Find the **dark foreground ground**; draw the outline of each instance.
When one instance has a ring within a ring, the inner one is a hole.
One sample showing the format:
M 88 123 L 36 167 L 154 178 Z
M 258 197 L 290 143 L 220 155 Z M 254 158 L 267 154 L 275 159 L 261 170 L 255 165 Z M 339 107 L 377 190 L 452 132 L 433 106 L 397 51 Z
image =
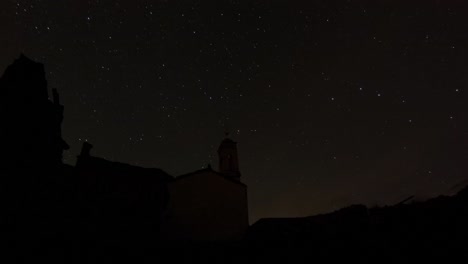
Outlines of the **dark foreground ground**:
M 147 214 L 148 204 L 123 206 L 120 194 L 104 195 L 90 191 L 88 183 L 80 182 L 69 167 L 64 167 L 59 171 L 48 175 L 41 172 L 41 177 L 30 177 L 38 171 L 31 171 L 18 173 L 12 172 L 2 175 L 2 221 L 3 237 L 6 243 L 5 253 L 1 258 L 6 259 L 13 255 L 15 261 L 1 261 L 1 263 L 110 263 L 114 262 L 145 263 L 304 263 L 336 261 L 376 263 L 440 262 L 445 263 L 466 263 L 468 259 L 468 189 L 464 189 L 454 196 L 443 196 L 419 203 L 404 203 L 388 207 L 370 208 L 360 205 L 351 206 L 329 214 L 294 219 L 263 219 L 252 225 L 242 240 L 206 242 L 166 241 L 160 237 L 158 226 L 160 215 Z

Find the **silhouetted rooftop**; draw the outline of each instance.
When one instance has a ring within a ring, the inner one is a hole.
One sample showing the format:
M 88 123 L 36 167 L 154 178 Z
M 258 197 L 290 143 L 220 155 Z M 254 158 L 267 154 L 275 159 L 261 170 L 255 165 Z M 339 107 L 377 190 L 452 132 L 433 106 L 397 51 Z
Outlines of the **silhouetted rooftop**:
M 205 172 L 210 172 L 215 174 L 229 181 L 246 187 L 248 185 L 246 185 L 238 180 L 232 178 L 216 171 L 215 171 L 210 167 L 202 169 L 196 171 L 181 175 L 177 177 L 175 177 L 173 181 L 177 181 L 180 180 Z

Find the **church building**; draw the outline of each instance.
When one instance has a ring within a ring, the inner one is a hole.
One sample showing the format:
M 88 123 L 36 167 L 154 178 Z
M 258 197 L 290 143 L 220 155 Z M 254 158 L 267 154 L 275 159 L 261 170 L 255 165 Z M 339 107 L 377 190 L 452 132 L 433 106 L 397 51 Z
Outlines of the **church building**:
M 141 237 L 145 234 L 155 239 L 182 240 L 234 240 L 241 239 L 245 234 L 249 226 L 248 217 L 247 187 L 241 180 L 237 150 L 237 143 L 226 137 L 221 143 L 218 149 L 219 163 L 219 170 L 216 171 L 210 167 L 176 177 L 171 176 L 160 169 L 139 167 L 117 162 L 113 162 L 90 155 L 91 145 L 85 141 L 82 151 L 77 160 L 76 170 L 80 184 L 86 194 L 84 200 L 86 207 L 97 214 L 89 216 L 93 219 L 100 219 L 108 224 L 102 224 L 96 223 L 103 232 L 111 239 L 112 230 L 117 231 L 116 235 L 130 238 L 133 234 Z
M 241 176 L 237 152 L 237 143 L 227 137 L 221 143 L 218 149 L 219 163 L 219 170 L 215 171 L 211 167 L 186 174 L 175 178 L 168 183 L 169 201 L 162 232 L 166 234 L 166 238 L 170 239 L 195 240 L 223 240 L 240 239 L 245 233 L 248 227 L 247 186 L 240 181 Z
M 70 147 L 63 139 L 61 129 L 64 109 L 56 89 L 49 95 L 44 65 L 21 55 L 5 72 L 0 78 L 0 117 L 2 121 L 0 136 L 4 140 L 0 154 L 0 173 L 6 196 L 14 200 L 3 210 L 22 227 L 14 236 L 15 241 L 26 241 L 31 245 L 43 244 L 47 241 L 59 241 L 66 236 L 78 241 L 98 241 L 104 245 L 111 244 L 128 247 L 137 247 L 165 239 L 200 240 L 229 240 L 243 238 L 248 226 L 247 187 L 241 181 L 236 142 L 227 138 L 223 140 L 218 150 L 219 158 L 219 170 L 215 171 L 211 167 L 174 178 L 163 170 L 156 168 L 146 168 L 104 159 L 91 154 L 92 144 L 85 142 L 74 166 L 62 163 L 63 151 Z

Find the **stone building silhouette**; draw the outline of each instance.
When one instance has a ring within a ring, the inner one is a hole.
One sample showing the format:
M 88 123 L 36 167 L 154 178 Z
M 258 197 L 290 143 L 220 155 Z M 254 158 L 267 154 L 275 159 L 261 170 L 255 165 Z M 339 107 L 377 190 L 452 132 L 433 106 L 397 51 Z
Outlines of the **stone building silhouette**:
M 219 173 L 209 168 L 174 178 L 162 170 L 155 168 L 144 168 L 91 156 L 92 144 L 84 143 L 75 167 L 62 163 L 62 152 L 70 147 L 62 138 L 61 129 L 64 107 L 60 104 L 58 92 L 54 89 L 50 101 L 43 65 L 21 55 L 5 72 L 0 79 L 0 117 L 2 121 L 0 136 L 4 140 L 0 154 L 0 171 L 2 175 L 2 185 L 9 191 L 4 193 L 15 201 L 6 209 L 15 226 L 21 226 L 13 237 L 26 241 L 38 240 L 33 245 L 45 240 L 56 241 L 58 236 L 75 237 L 76 241 L 91 239 L 107 243 L 135 245 L 136 241 L 144 243 L 161 239 L 240 239 L 248 227 L 247 200 L 247 187 L 240 180 L 236 143 L 230 139 L 223 140 L 219 148 Z
M 0 158 L 0 168 L 26 168 L 55 167 L 62 164 L 62 152 L 70 147 L 61 137 L 61 125 L 63 118 L 63 107 L 60 103 L 58 93 L 54 88 L 52 96 L 54 101 L 49 101 L 49 97 L 43 64 L 35 62 L 22 55 L 7 68 L 0 80 L 0 117 L 2 124 L 0 131 L 0 136 L 3 140 Z
M 169 182 L 168 187 L 170 197 L 167 212 L 163 226 L 165 235 L 169 239 L 198 240 L 225 240 L 242 238 L 248 227 L 247 186 L 240 181 L 240 175 L 236 143 L 227 137 L 221 143 L 218 150 L 219 160 L 219 171 L 215 171 L 211 167 L 182 175 Z
M 240 181 L 240 175 L 236 143 L 227 137 L 222 142 L 218 150 L 220 167 L 219 172 L 214 170 L 209 166 L 205 169 L 195 171 L 174 178 L 160 169 L 146 168 L 110 161 L 89 155 L 92 145 L 85 141 L 75 167 L 81 188 L 87 192 L 83 200 L 83 205 L 95 214 L 87 217 L 99 221 L 94 228 L 108 238 L 117 235 L 127 234 L 127 238 L 137 234 L 147 240 L 155 237 L 172 240 L 235 240 L 243 237 L 248 228 L 247 186 Z
M 67 237 L 76 237 L 71 226 L 76 226 L 79 218 L 76 214 L 79 203 L 76 198 L 77 191 L 74 179 L 74 168 L 62 163 L 62 152 L 69 148 L 66 142 L 62 139 L 61 130 L 64 109 L 59 100 L 59 96 L 57 90 L 52 90 L 52 100 L 50 100 L 43 64 L 35 62 L 22 55 L 8 66 L 0 79 L 0 136 L 2 140 L 2 146 L 0 152 L 0 184 L 3 203 L 1 219 L 7 230 L 3 235 L 9 245 L 14 245 L 22 252 L 30 252 L 41 251 L 45 248 L 50 248 Z

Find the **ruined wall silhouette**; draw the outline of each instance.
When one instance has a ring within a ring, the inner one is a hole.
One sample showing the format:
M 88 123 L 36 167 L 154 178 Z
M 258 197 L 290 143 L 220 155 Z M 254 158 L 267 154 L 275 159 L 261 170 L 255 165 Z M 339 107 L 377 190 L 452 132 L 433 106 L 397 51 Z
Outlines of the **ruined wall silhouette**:
M 52 90 L 53 101 L 49 100 L 48 88 L 43 65 L 22 55 L 7 68 L 0 80 L 0 117 L 2 121 L 0 128 L 0 137 L 5 139 L 0 152 L 0 190 L 4 203 L 1 219 L 7 230 L 4 236 L 11 250 L 20 262 L 32 262 L 43 256 L 62 258 L 74 250 L 81 250 L 83 256 L 97 256 L 112 245 L 127 248 L 136 248 L 154 243 L 160 238 L 159 222 L 167 200 L 166 183 L 171 177 L 160 169 L 146 169 L 96 158 L 89 155 L 90 147 L 86 144 L 78 160 L 77 167 L 73 167 L 62 163 L 62 154 L 68 147 L 61 134 L 64 107 L 60 104 L 58 91 Z
M 53 102 L 48 99 L 48 89 L 43 65 L 33 61 L 22 55 L 8 68 L 0 79 L 0 118 L 2 122 L 0 129 L 0 138 L 4 139 L 0 153 L 0 168 L 31 168 L 59 166 L 62 162 L 62 152 L 69 148 L 61 136 L 61 125 L 63 118 L 63 107 L 60 103 L 58 92 L 53 89 Z

